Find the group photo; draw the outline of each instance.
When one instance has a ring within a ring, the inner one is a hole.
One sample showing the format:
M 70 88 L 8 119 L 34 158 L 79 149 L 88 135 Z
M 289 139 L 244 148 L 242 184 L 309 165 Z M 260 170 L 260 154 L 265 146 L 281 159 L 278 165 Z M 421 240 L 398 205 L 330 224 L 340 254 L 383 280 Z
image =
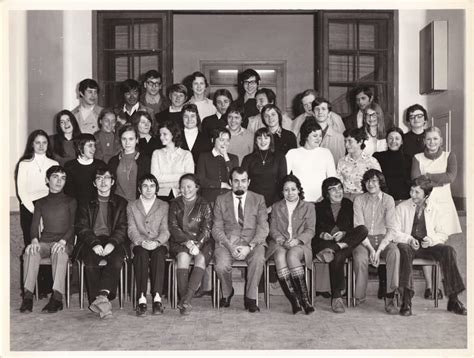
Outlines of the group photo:
M 458 350 L 458 354 L 468 354 L 468 277 L 467 180 L 469 173 L 467 152 L 469 91 L 467 9 L 164 10 L 131 8 L 119 10 L 8 10 L 10 98 L 9 229 L 9 336 L 6 340 L 8 352 L 82 351 L 171 352 L 252 351 L 254 355 L 283 350 L 344 350 L 348 354 L 377 349 L 392 355 L 395 350 Z

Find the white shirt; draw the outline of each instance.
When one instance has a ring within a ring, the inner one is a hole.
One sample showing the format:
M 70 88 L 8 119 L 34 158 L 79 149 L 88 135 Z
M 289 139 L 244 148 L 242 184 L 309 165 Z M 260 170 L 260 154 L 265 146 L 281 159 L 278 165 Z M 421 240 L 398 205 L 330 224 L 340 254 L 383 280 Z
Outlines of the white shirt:
M 142 195 L 140 195 L 140 199 L 144 207 L 145 213 L 145 214 L 149 214 L 148 213 L 152 207 L 156 199 L 156 197 L 153 198 L 153 200 L 149 200 L 145 199 Z
M 290 202 L 286 200 L 285 200 L 288 211 L 288 219 L 289 223 L 288 227 L 288 231 L 290 239 L 292 239 L 292 215 L 297 205 L 298 205 L 299 199 L 298 200 L 294 202 Z
M 129 114 L 130 116 L 138 110 L 139 108 L 140 103 L 138 102 L 130 109 L 132 110 L 128 111 L 125 104 L 124 103 L 123 110 L 123 111 Z
M 192 150 L 193 147 L 197 138 L 199 132 L 197 127 L 192 129 L 184 128 L 184 132 L 186 140 L 186 142 L 188 145 L 189 150 Z
M 238 224 L 239 220 L 238 215 L 239 197 L 237 196 L 233 193 L 233 200 L 235 217 Z M 241 196 L 240 196 L 242 203 L 242 209 L 244 213 L 244 211 L 246 198 L 247 192 L 246 192 Z
M 357 114 L 357 128 L 361 128 L 363 125 L 363 113 L 360 109 Z

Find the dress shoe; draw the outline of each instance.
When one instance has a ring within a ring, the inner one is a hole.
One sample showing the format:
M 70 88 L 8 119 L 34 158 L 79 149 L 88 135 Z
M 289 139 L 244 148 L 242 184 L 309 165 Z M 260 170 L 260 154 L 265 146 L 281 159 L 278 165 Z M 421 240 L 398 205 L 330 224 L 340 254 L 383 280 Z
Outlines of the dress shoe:
M 24 313 L 27 312 L 32 312 L 33 304 L 33 300 L 30 298 L 24 298 L 21 305 L 20 310 L 20 312 Z
M 159 301 L 154 301 L 152 305 L 152 314 L 154 315 L 163 314 L 164 311 L 162 303 Z
M 340 297 L 332 300 L 331 305 L 332 311 L 335 313 L 344 313 L 345 311 L 345 310 L 342 298 Z
M 424 298 L 427 299 L 433 300 L 434 299 L 434 295 L 432 290 L 429 288 L 425 290 L 424 294 Z M 437 295 L 438 293 L 438 299 L 443 299 L 443 294 L 441 290 L 442 289 L 438 289 Z
M 136 314 L 138 316 L 145 316 L 146 314 L 147 308 L 147 304 L 145 303 L 139 303 L 138 305 L 137 303 Z
M 395 298 L 389 298 L 385 297 L 385 310 L 387 313 L 392 315 L 400 313 L 399 312 L 395 302 Z
M 329 263 L 333 261 L 334 257 L 334 250 L 330 248 L 326 248 L 322 250 L 315 255 L 315 259 L 320 262 L 325 263 Z
M 459 315 L 467 315 L 467 310 L 461 302 L 456 298 L 457 299 L 450 299 L 448 302 L 447 310 L 450 312 L 452 312 Z
M 100 314 L 101 310 L 100 311 L 99 305 L 104 302 L 108 302 L 108 301 L 107 297 L 100 295 L 96 297 L 96 299 L 89 305 L 88 309 L 95 313 Z
M 55 298 L 51 297 L 49 301 L 44 307 L 42 310 L 42 312 L 51 313 L 55 313 L 63 309 L 63 305 L 62 301 L 56 300 Z
M 399 314 L 403 316 L 411 316 L 412 314 L 412 306 L 411 302 L 403 302 L 400 309 Z
M 185 302 L 183 303 L 178 305 L 178 309 L 179 309 L 181 315 L 189 315 L 192 309 L 192 307 L 189 303 Z
M 220 299 L 219 303 L 220 307 L 229 307 L 230 305 L 231 300 L 234 294 L 234 289 L 232 289 L 232 291 L 230 295 L 226 298 L 224 297 Z
M 256 300 L 245 297 L 244 298 L 244 307 L 251 313 L 259 312 L 260 310 L 256 303 Z

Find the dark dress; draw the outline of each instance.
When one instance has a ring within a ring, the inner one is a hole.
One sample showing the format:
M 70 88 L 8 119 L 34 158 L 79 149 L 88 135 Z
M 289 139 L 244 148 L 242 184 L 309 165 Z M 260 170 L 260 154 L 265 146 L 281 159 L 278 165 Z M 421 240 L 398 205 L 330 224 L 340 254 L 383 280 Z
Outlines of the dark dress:
M 374 153 L 373 156 L 379 163 L 385 178 L 388 189 L 388 193 L 396 200 L 404 200 L 410 198 L 409 191 L 410 191 L 411 169 L 412 158 L 405 154 L 403 150 L 394 151 L 386 150 L 388 151 Z
M 403 135 L 403 143 L 404 153 L 407 155 L 411 158 L 413 158 L 415 154 L 417 154 L 423 152 L 425 147 L 424 142 L 424 136 L 425 132 L 424 131 L 420 134 L 416 134 L 411 131 L 408 132 Z
M 186 137 L 183 130 L 183 134 L 182 137 L 183 139 L 181 147 L 182 149 L 191 151 L 195 165 L 197 165 L 200 154 L 204 152 L 208 152 L 212 150 L 212 148 L 210 140 L 205 134 L 200 131 L 199 131 L 192 149 L 190 149 L 188 144 L 186 140 Z
M 207 117 L 203 119 L 201 126 L 202 131 L 208 138 L 212 138 L 212 134 L 213 130 L 217 129 L 226 128 L 227 124 L 226 120 L 225 119 L 222 115 L 220 119 L 217 117 L 217 113 L 212 115 Z
M 61 156 L 58 152 L 59 138 L 59 134 L 54 134 L 49 137 L 50 144 L 52 149 L 53 157 L 59 164 L 64 167 L 66 163 L 72 160 L 76 159 L 76 153 L 75 148 L 74 139 L 68 140 L 64 139 L 63 144 L 64 154 L 63 152 Z
M 268 207 L 282 198 L 281 191 L 281 181 L 287 173 L 286 159 L 283 153 L 257 150 L 245 156 L 242 162 L 242 167 L 248 171 L 250 181 L 249 190 L 255 192 L 264 196 L 266 205 Z M 265 161 L 263 165 L 263 157 Z
M 64 190 L 65 194 L 69 195 L 77 200 L 78 204 L 87 203 L 97 197 L 97 190 L 93 183 L 95 179 L 96 169 L 100 166 L 105 166 L 105 164 L 102 160 L 94 159 L 92 163 L 88 165 L 80 164 L 78 160 L 74 159 L 66 163 L 64 167 L 66 172 L 67 178 Z
M 140 138 L 137 147 L 139 152 L 151 158 L 152 155 L 154 150 L 158 149 L 163 148 L 163 146 L 159 138 L 154 136 L 152 136 L 148 142 L 147 142 L 145 138 Z
M 296 137 L 293 132 L 281 128 L 281 132 L 280 135 L 276 134 L 274 134 L 274 138 L 275 150 L 280 152 L 286 155 L 287 152 L 291 149 L 297 148 L 297 141 Z

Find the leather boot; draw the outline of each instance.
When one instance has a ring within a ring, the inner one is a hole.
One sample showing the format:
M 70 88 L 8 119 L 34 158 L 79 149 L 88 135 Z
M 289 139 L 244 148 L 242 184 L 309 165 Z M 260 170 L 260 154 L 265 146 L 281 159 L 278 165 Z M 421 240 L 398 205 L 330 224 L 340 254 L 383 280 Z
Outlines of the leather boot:
M 411 316 L 412 314 L 412 305 L 411 300 L 413 295 L 413 291 L 409 290 L 408 288 L 404 288 L 403 291 L 402 301 L 402 305 L 400 309 L 399 314 L 403 316 Z
M 293 282 L 296 295 L 300 302 L 302 307 L 306 314 L 310 314 L 314 312 L 314 308 L 311 304 L 309 300 L 308 290 L 307 290 L 304 273 L 304 271 L 301 267 L 301 269 L 293 270 L 291 272 L 291 278 Z
M 290 302 L 292 309 L 293 314 L 295 314 L 301 311 L 302 311 L 302 309 L 297 297 L 291 280 L 291 275 L 286 275 L 288 276 L 278 278 L 282 291 Z

